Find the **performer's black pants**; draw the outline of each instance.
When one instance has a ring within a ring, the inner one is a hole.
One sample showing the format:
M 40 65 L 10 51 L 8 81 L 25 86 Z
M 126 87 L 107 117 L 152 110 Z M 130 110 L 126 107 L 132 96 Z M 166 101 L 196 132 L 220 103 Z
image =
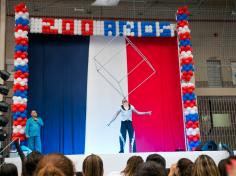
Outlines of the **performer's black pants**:
M 130 148 L 131 152 L 135 153 L 136 151 L 136 147 L 135 134 L 134 129 L 132 123 L 133 122 L 128 120 L 126 121 L 121 121 L 120 135 L 119 139 L 120 143 L 120 153 L 124 153 L 124 148 L 126 141 L 126 136 L 128 130 L 129 140 Z

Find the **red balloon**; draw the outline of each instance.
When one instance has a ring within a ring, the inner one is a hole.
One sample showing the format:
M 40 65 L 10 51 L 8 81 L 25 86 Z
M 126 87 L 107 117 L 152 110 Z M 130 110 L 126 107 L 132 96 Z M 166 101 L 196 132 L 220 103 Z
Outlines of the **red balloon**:
M 26 104 L 22 104 L 22 106 L 25 110 L 27 107 L 27 105 Z
M 14 121 L 13 124 L 15 126 L 17 126 L 18 125 L 18 121 Z
M 22 117 L 18 117 L 17 120 L 19 122 L 21 122 L 23 120 Z
M 189 70 L 191 71 L 188 71 L 188 74 L 191 76 L 193 76 L 193 71 Z
M 23 112 L 25 109 L 26 108 L 20 107 L 19 110 L 21 112 Z
M 188 121 L 187 123 L 190 127 L 194 124 L 193 123 L 192 121 Z
M 24 122 L 23 120 L 21 123 L 21 127 L 22 125 L 24 127 L 26 124 L 25 120 Z
M 30 73 L 25 72 L 27 73 L 24 73 L 25 77 L 28 78 L 29 74 Z
M 12 112 L 17 112 L 17 108 L 13 107 L 12 108 Z
M 191 135 L 189 135 L 188 138 L 189 141 L 192 141 L 193 140 L 193 136 Z
M 193 140 L 195 142 L 199 140 L 196 136 L 195 137 L 194 135 Z

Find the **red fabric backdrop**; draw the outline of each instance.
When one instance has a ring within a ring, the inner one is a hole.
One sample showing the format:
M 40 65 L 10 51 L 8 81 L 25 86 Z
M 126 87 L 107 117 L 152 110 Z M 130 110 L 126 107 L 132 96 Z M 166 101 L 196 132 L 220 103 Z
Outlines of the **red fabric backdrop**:
M 133 115 L 133 123 L 136 135 L 137 151 L 140 152 L 163 151 L 174 151 L 177 149 L 185 149 L 184 125 L 182 112 L 181 93 L 178 56 L 177 47 L 177 38 L 129 38 L 141 51 L 153 65 L 157 72 L 155 75 L 141 86 L 129 96 L 130 103 L 134 105 L 137 110 L 144 111 L 150 110 L 154 113 L 150 116 L 141 116 Z M 128 76 L 128 87 L 130 93 L 137 85 L 151 73 L 151 70 L 144 61 L 144 63 Z M 129 44 L 127 50 L 128 72 L 132 70 L 139 61 L 141 61 L 141 57 L 137 53 Z

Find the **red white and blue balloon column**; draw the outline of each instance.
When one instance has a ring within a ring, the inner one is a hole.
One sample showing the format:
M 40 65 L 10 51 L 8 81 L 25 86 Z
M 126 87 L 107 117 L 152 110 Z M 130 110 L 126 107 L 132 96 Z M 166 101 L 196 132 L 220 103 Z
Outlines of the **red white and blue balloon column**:
M 192 49 L 191 37 L 190 32 L 188 19 L 190 14 L 187 7 L 180 7 L 182 8 L 178 8 L 177 15 L 176 20 L 177 18 L 177 33 L 179 44 L 179 58 L 181 66 L 181 78 L 182 96 L 184 111 L 185 122 L 186 132 L 186 139 L 188 150 L 194 151 L 195 150 L 199 147 L 201 143 L 200 141 L 199 118 L 197 107 L 196 95 L 194 91 L 195 91 L 194 68 Z
M 25 129 L 27 118 L 27 101 L 28 79 L 28 75 L 29 77 L 28 68 L 28 43 L 29 21 L 29 15 L 28 10 L 25 4 L 18 4 L 15 8 L 15 43 L 14 64 L 14 68 L 15 74 L 14 72 L 13 94 L 13 103 L 11 108 L 12 112 L 13 120 L 13 127 L 12 140 L 16 140 L 19 139 L 23 144 L 26 139 L 25 134 Z

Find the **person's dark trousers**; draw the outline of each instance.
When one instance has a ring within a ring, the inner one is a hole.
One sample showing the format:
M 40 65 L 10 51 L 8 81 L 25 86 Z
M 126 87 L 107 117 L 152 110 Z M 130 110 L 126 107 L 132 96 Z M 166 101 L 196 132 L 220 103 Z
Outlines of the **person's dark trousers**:
M 120 152 L 118 153 L 124 153 L 124 148 L 126 141 L 126 136 L 128 130 L 129 140 L 130 148 L 130 152 L 135 153 L 136 151 L 136 147 L 135 134 L 134 129 L 132 123 L 132 121 L 126 120 L 128 121 L 123 121 L 121 122 L 120 133 L 119 139 L 120 143 Z

